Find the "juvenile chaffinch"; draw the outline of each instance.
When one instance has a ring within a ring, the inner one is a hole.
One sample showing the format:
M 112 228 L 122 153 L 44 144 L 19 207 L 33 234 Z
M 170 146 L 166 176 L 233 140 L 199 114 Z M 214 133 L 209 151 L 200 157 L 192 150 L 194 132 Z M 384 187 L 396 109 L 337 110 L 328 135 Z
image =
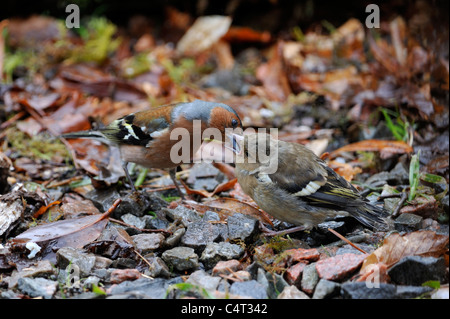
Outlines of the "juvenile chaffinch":
M 242 131 L 242 124 L 237 112 L 226 104 L 196 100 L 192 102 L 172 104 L 130 114 L 114 121 L 107 126 L 98 130 L 85 131 L 63 134 L 62 138 L 87 138 L 96 139 L 110 145 L 119 146 L 124 171 L 134 191 L 135 189 L 127 168 L 128 162 L 133 162 L 148 168 L 154 168 L 169 169 L 170 175 L 179 193 L 183 197 L 175 178 L 176 167 L 181 164 L 172 160 L 171 153 L 173 146 L 179 142 L 179 137 L 176 133 L 171 140 L 171 133 L 178 128 L 182 129 L 189 134 L 189 160 L 200 147 L 201 141 L 192 141 L 196 137 L 201 138 L 205 129 L 212 128 L 218 129 L 224 138 L 225 128 L 236 129 Z M 195 131 L 195 120 L 199 121 L 199 132 Z M 187 149 L 182 147 L 182 151 Z
M 352 216 L 364 225 L 376 229 L 387 229 L 387 223 L 385 219 L 389 214 L 382 208 L 371 204 L 366 198 L 362 197 L 352 185 L 339 175 L 311 151 L 303 145 L 276 140 L 267 134 L 237 135 L 233 134 L 228 136 L 233 140 L 234 151 L 237 155 L 235 174 L 244 192 L 254 199 L 260 208 L 279 220 L 302 226 L 291 229 L 284 233 L 308 229 L 316 226 L 330 217 L 339 216 Z

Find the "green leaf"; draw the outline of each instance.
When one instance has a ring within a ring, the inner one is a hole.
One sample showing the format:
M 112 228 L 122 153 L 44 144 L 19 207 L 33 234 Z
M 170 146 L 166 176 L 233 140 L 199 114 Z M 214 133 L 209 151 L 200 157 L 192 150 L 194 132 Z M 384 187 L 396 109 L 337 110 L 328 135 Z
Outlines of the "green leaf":
M 92 292 L 98 295 L 107 295 L 107 294 L 103 289 L 99 287 L 94 283 L 92 283 Z
M 430 287 L 434 289 L 439 289 L 440 287 L 440 283 L 441 282 L 437 281 L 429 280 L 431 281 L 427 281 L 422 284 L 422 286 L 426 287 Z
M 409 194 L 408 201 L 412 201 L 415 198 L 419 181 L 419 174 L 420 162 L 419 164 L 420 149 L 419 152 L 416 154 L 412 156 L 410 164 L 409 173 L 410 192 Z

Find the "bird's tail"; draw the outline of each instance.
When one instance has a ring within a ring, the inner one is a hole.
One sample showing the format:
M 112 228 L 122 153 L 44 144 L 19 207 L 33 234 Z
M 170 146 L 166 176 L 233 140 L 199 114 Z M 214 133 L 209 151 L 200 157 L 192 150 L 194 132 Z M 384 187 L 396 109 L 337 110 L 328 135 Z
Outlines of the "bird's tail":
M 109 142 L 107 138 L 99 131 L 81 131 L 77 132 L 74 132 L 63 134 L 60 137 L 67 139 L 76 139 L 81 138 L 92 139 L 97 140 L 104 143 L 109 144 Z
M 371 228 L 375 230 L 385 231 L 391 228 L 387 218 L 389 215 L 387 211 L 383 208 L 372 204 L 368 202 L 365 202 L 364 205 L 359 206 L 356 210 L 352 212 L 352 216 L 364 225 Z

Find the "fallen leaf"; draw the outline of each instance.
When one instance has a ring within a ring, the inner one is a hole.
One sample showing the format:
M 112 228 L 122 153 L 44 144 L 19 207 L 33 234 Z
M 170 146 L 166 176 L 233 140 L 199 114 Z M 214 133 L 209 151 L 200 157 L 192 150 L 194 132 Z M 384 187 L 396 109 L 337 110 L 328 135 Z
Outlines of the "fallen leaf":
M 390 158 L 394 154 L 400 154 L 409 153 L 413 152 L 413 148 L 405 142 L 401 141 L 377 140 L 371 139 L 373 140 L 365 140 L 358 142 L 352 143 L 338 149 L 330 153 L 330 158 L 336 158 L 340 154 L 344 152 L 367 151 L 379 151 L 382 159 Z
M 273 54 L 269 61 L 263 64 L 257 68 L 256 72 L 256 76 L 263 84 L 264 90 L 270 100 L 282 102 L 286 100 L 291 92 L 288 79 L 285 72 L 283 63 L 282 58 L 282 52 L 283 42 L 280 41 L 275 45 Z
M 447 246 L 449 242 L 449 236 L 437 234 L 434 231 L 422 230 L 401 235 L 397 233 L 392 234 L 385 239 L 382 246 L 377 249 L 364 260 L 360 273 L 364 274 L 369 265 L 379 263 L 383 263 L 389 266 L 394 264 L 404 257 L 409 256 L 417 256 L 438 257 L 442 255 L 448 250 Z
M 231 24 L 232 20 L 229 16 L 207 16 L 199 17 L 183 36 L 177 44 L 177 52 L 184 53 L 196 54 L 208 49 L 220 39 L 228 30 Z
M 81 248 L 87 244 L 97 239 L 108 222 L 108 218 L 111 213 L 120 202 L 119 198 L 106 213 L 100 214 L 92 215 L 76 219 L 71 219 L 59 221 L 37 226 L 29 229 L 12 239 L 10 243 L 14 249 L 19 249 L 27 243 L 32 241 L 41 247 L 41 252 L 42 258 L 53 260 L 55 257 L 55 251 L 60 248 L 65 247 Z

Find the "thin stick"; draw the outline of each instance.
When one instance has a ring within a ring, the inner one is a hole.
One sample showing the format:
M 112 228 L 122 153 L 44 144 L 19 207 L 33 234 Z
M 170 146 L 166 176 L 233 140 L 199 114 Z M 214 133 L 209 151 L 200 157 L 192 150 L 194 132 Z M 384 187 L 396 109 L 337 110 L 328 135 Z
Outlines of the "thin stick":
M 329 228 L 328 227 L 328 231 L 329 231 L 339 238 L 345 242 L 346 242 L 354 248 L 361 252 L 365 254 L 367 254 L 367 252 L 358 247 L 346 238 L 334 230 Z

